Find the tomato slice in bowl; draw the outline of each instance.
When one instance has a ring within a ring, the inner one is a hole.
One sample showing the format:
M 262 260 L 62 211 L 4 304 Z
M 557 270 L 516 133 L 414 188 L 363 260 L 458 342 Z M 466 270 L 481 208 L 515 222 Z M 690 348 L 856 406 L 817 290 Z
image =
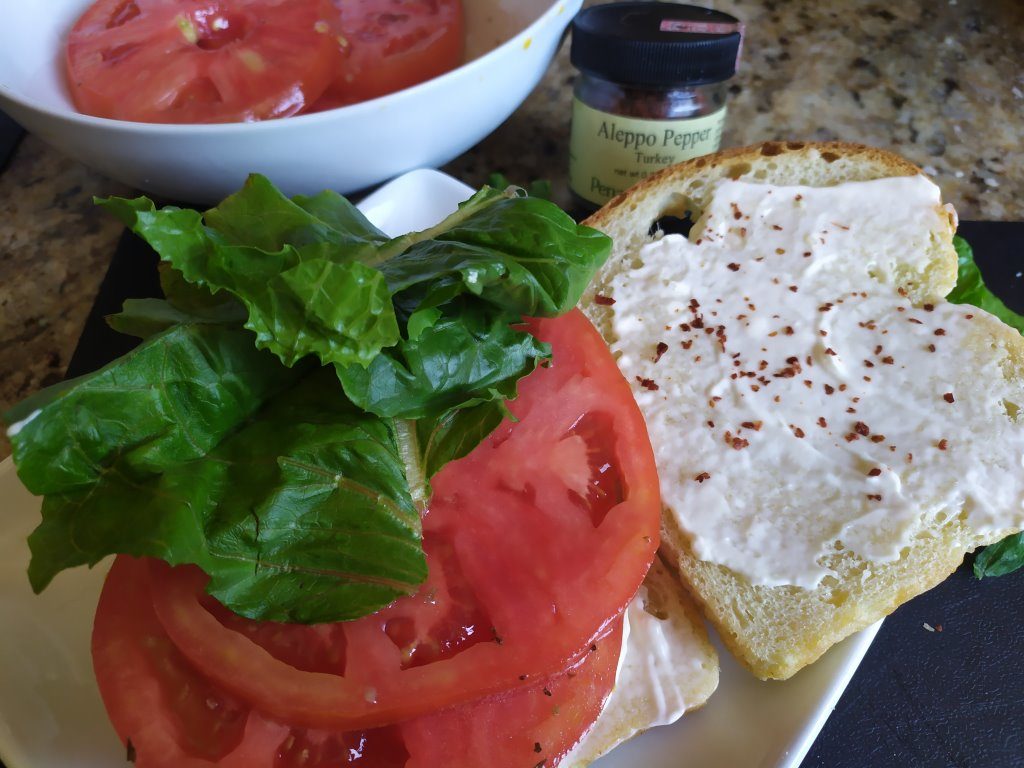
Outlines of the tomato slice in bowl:
M 464 55 L 464 24 L 462 0 L 335 0 L 340 19 L 342 60 L 337 74 L 323 96 L 314 106 L 315 110 L 328 109 L 374 98 L 406 88 L 440 75 L 460 65 Z
M 553 347 L 553 363 L 520 382 L 520 397 L 509 405 L 518 420 L 506 422 L 468 457 L 447 466 L 434 480 L 434 492 L 423 522 L 429 577 L 419 591 L 370 616 L 339 625 L 344 633 L 344 668 L 341 674 L 324 669 L 300 669 L 253 638 L 260 628 L 222 622 L 204 603 L 205 576 L 196 569 L 154 564 L 154 608 L 168 636 L 198 671 L 269 717 L 295 726 L 349 730 L 383 726 L 542 681 L 572 665 L 620 614 L 641 583 L 658 546 L 660 501 L 653 457 L 642 416 L 604 341 L 580 312 L 529 323 L 530 330 Z
M 381 729 L 345 732 L 296 728 L 275 722 L 220 688 L 189 665 L 166 636 L 153 610 L 150 573 L 145 561 L 122 556 L 115 561 L 102 591 L 93 632 L 93 659 L 100 690 L 112 723 L 138 768 L 333 768 L 354 763 L 365 768 L 472 768 L 483 765 L 505 768 L 539 764 L 553 766 L 579 739 L 598 714 L 613 685 L 621 637 L 621 620 L 616 621 L 576 666 L 555 677 L 517 691 Z M 317 656 L 317 636 L 307 632 L 292 653 L 307 647 Z M 274 633 L 266 633 L 260 640 L 274 647 Z
M 329 0 L 207 0 L 203 3 L 174 0 L 98 0 L 79 18 L 69 35 L 66 52 L 66 74 L 73 101 L 81 112 L 101 117 L 152 123 L 201 123 L 251 121 L 293 115 L 319 98 L 337 72 L 341 57 L 337 39 L 336 12 Z

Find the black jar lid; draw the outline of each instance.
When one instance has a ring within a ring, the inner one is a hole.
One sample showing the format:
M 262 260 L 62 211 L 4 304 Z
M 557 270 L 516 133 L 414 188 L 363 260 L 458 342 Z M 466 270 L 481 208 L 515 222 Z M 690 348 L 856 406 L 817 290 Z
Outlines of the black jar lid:
M 726 13 L 694 6 L 665 2 L 620 2 L 591 7 L 580 12 L 574 20 L 570 62 L 578 69 L 612 81 L 638 85 L 696 85 L 726 80 L 735 73 L 742 35 L 739 20 Z

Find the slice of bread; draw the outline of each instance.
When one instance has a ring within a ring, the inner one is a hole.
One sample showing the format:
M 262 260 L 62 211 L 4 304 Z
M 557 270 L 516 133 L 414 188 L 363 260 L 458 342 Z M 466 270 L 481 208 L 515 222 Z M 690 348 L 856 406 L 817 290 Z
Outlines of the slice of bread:
M 561 768 L 583 768 L 628 739 L 681 713 L 700 708 L 717 688 L 719 676 L 718 656 L 707 636 L 699 611 L 666 565 L 656 558 L 636 599 L 627 609 L 629 627 L 626 638 L 626 652 L 621 659 L 616 686 L 598 719 L 577 747 L 558 763 Z
M 663 558 L 678 572 L 727 646 L 758 678 L 783 680 L 822 655 L 830 646 L 893 611 L 900 604 L 940 582 L 960 565 L 966 552 L 1004 537 L 1022 525 L 1019 499 L 1003 525 L 976 531 L 969 522 L 973 502 L 969 500 L 956 508 L 932 509 L 894 559 L 867 559 L 836 542 L 836 547 L 817 563 L 829 572 L 816 586 L 758 583 L 731 568 L 699 557 L 693 538 L 670 508 L 663 517 Z M 697 232 L 719 184 L 728 179 L 781 186 L 826 187 L 844 183 L 920 174 L 920 169 L 890 152 L 844 143 L 772 142 L 691 160 L 653 176 L 615 199 L 585 222 L 614 238 L 614 252 L 580 304 L 611 346 L 616 349 L 614 289 L 643 266 L 640 247 L 661 237 L 654 224 L 667 216 L 691 216 Z M 910 299 L 912 311 L 940 301 L 956 283 L 957 263 L 951 240 L 956 222 L 953 212 L 937 209 L 933 236 L 909 259 L 897 253 L 884 287 Z M 976 312 L 964 342 L 974 360 L 990 365 L 1006 395 L 1001 411 L 981 416 L 982 427 L 1024 429 L 1017 419 L 1017 403 L 1024 403 L 1024 342 L 1018 333 L 985 313 Z M 660 464 L 662 493 L 700 479 L 702 456 L 674 463 L 675 473 L 669 476 Z M 643 399 L 655 385 L 636 376 L 620 353 L 620 364 L 649 420 L 664 418 L 664 407 L 648 410 Z M 811 515 L 830 515 L 828 503 L 801 495 L 798 484 L 784 501 Z M 949 387 L 976 388 L 975 370 L 948 370 Z M 679 356 L 664 360 L 674 377 L 686 379 L 690 363 Z M 671 404 L 680 413 L 705 407 L 704 395 Z M 746 478 L 717 466 L 729 486 L 746 482 Z M 652 327 L 651 349 L 663 331 Z M 965 469 L 952 462 L 946 475 Z M 935 366 L 944 366 L 942 354 L 933 356 Z M 936 476 L 936 485 L 954 479 Z M 656 455 L 662 458 L 652 429 Z M 943 411 L 936 409 L 935 420 L 943 419 Z

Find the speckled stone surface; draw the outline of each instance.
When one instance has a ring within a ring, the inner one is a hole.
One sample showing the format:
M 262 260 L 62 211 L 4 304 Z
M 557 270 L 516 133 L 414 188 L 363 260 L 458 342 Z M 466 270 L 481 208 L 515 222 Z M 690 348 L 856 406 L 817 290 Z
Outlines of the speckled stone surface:
M 723 145 L 739 145 L 769 139 L 838 139 L 868 143 L 899 152 L 932 175 L 964 219 L 1024 220 L 1024 4 L 1016 0 L 945 0 L 898 3 L 867 2 L 823 3 L 812 0 L 730 0 L 707 4 L 737 15 L 748 25 L 743 63 L 731 87 L 730 113 Z M 92 194 L 123 194 L 123 189 L 28 136 L 0 176 L 0 410 L 61 378 L 121 230 L 90 204 Z M 567 205 L 566 162 L 573 72 L 564 48 L 540 85 L 519 110 L 488 139 L 443 169 L 473 185 L 483 183 L 491 172 L 503 171 L 514 183 L 549 178 L 557 200 Z M 9 452 L 6 442 L 0 441 L 0 458 Z

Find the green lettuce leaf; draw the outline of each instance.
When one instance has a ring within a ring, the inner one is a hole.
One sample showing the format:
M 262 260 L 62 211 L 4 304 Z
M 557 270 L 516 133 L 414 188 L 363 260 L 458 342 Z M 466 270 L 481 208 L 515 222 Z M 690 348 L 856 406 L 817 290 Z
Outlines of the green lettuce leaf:
M 557 315 L 571 308 L 611 247 L 606 237 L 577 224 L 549 203 L 484 188 L 438 227 L 397 238 L 384 236 L 344 199 L 332 193 L 288 199 L 263 178 L 254 175 L 240 192 L 204 214 L 172 207 L 158 210 L 147 198 L 100 202 L 151 244 L 163 259 L 160 281 L 167 299 L 130 300 L 108 321 L 115 329 L 144 339 L 134 351 L 93 374 L 52 387 L 5 413 L 19 474 L 30 491 L 43 495 L 42 522 L 30 538 L 32 587 L 40 591 L 63 569 L 96 562 L 112 552 L 155 557 L 172 564 L 195 563 L 211 577 L 208 591 L 237 613 L 262 620 L 318 622 L 357 618 L 414 591 L 426 576 L 419 513 L 429 494 L 429 479 L 448 462 L 466 455 L 500 423 L 519 380 L 549 356 L 549 348 L 518 327 L 523 315 Z
M 955 236 L 953 242 L 958 258 L 958 279 L 956 285 L 946 299 L 952 303 L 974 305 L 992 314 L 1024 334 L 1024 317 L 1011 310 L 985 286 L 980 270 L 974 260 L 972 248 L 961 236 Z M 984 549 L 975 558 L 973 569 L 977 578 L 1005 575 L 1024 566 L 1024 535 L 1018 533 Z
M 234 322 L 197 318 L 162 300 L 131 300 L 111 324 L 149 338 L 130 353 L 94 373 L 44 391 L 5 417 L 14 422 L 9 434 L 22 481 L 35 494 L 45 494 L 41 523 L 30 537 L 29 582 L 39 592 L 64 568 L 95 564 L 111 553 L 156 557 L 174 565 L 195 563 L 211 577 L 208 591 L 235 612 L 260 620 L 319 622 L 358 618 L 414 591 L 426 576 L 418 509 L 411 496 L 405 458 L 399 450 L 396 422 L 360 411 L 346 399 L 333 369 L 303 363 L 290 369 L 268 352 L 258 350 L 237 316 Z
M 458 300 L 446 306 L 434 322 L 421 328 L 416 336 L 384 351 L 366 368 L 356 365 L 338 368 L 338 375 L 348 397 L 362 409 L 382 416 L 409 419 L 430 418 L 452 409 L 492 400 L 501 401 L 514 398 L 518 380 L 533 371 L 540 360 L 549 356 L 550 348 L 529 334 L 511 327 L 507 316 L 493 311 L 481 311 L 467 302 Z
M 1001 576 L 1015 571 L 1024 566 L 1024 533 L 1017 533 L 983 549 L 975 558 L 973 568 L 975 576 L 980 579 L 986 577 Z
M 980 271 L 974 260 L 973 252 L 968 242 L 959 236 L 955 236 L 953 242 L 958 258 L 958 277 L 956 285 L 947 297 L 948 302 L 959 304 L 969 304 L 985 310 L 1024 334 L 1024 318 L 1009 308 L 993 293 L 985 285 Z

